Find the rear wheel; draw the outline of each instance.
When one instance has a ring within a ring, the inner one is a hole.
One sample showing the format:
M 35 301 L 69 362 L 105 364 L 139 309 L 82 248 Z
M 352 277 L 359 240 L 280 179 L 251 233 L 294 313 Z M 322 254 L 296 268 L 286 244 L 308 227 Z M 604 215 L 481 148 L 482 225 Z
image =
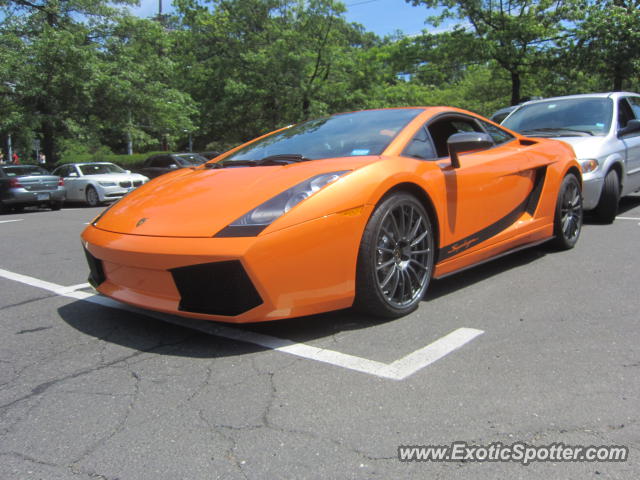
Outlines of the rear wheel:
M 562 182 L 558 196 L 554 221 L 554 232 L 555 236 L 553 243 L 556 248 L 563 250 L 570 249 L 574 247 L 580 235 L 583 219 L 582 196 L 579 179 L 572 173 L 566 175 Z
M 98 206 L 100 202 L 98 194 L 96 190 L 93 186 L 87 186 L 85 194 L 87 204 L 92 207 Z
M 10 209 L 4 202 L 0 201 L 0 213 L 7 213 L 11 210 Z
M 62 208 L 63 202 L 59 201 L 55 201 L 57 202 L 51 202 L 50 205 L 51 210 L 56 211 L 60 210 Z
M 610 170 L 605 177 L 603 188 L 599 202 L 595 210 L 596 217 L 603 223 L 613 223 L 617 214 L 620 197 L 620 184 L 618 174 L 616 170 Z
M 434 237 L 431 222 L 423 205 L 412 195 L 405 193 L 395 193 L 388 197 L 376 208 L 365 229 L 360 247 L 357 267 L 355 308 L 363 313 L 390 318 L 402 316 L 416 309 L 429 285 L 432 273 L 434 258 Z

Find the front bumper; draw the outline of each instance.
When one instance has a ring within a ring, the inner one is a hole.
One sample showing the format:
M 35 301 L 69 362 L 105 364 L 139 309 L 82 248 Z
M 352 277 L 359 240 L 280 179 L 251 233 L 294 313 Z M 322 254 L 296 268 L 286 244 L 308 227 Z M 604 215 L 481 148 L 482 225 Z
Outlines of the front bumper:
M 8 190 L 1 200 L 6 205 L 37 205 L 48 204 L 52 202 L 61 202 L 65 200 L 66 194 L 66 189 L 63 187 L 59 187 L 55 190 L 35 191 L 31 191 L 21 188 L 16 188 Z
M 582 191 L 583 199 L 583 206 L 584 210 L 591 210 L 596 208 L 600 198 L 603 186 L 604 180 L 602 173 L 599 168 L 597 171 L 583 174 L 583 187 Z
M 99 185 L 97 190 L 100 201 L 104 201 L 120 199 L 138 187 L 134 186 L 127 188 L 120 187 L 119 185 L 113 186 L 106 186 Z
M 83 245 L 102 269 L 102 278 L 93 279 L 94 285 L 100 293 L 117 300 L 144 308 L 195 318 L 237 323 L 265 321 L 308 315 L 350 307 L 353 303 L 357 257 L 362 233 L 373 207 L 364 207 L 357 215 L 337 213 L 265 235 L 251 238 L 203 238 L 155 237 L 120 234 L 104 231 L 90 225 L 82 234 Z

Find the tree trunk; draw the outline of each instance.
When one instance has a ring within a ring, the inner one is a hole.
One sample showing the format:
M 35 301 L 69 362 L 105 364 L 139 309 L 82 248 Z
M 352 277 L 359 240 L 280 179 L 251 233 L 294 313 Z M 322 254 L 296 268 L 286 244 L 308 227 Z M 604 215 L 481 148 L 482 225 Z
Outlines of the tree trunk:
M 515 71 L 511 71 L 511 105 L 513 106 L 517 105 L 520 101 L 520 97 L 521 81 L 519 72 Z
M 614 67 L 613 78 L 613 91 L 622 91 L 623 77 L 623 69 L 621 65 L 617 63 Z

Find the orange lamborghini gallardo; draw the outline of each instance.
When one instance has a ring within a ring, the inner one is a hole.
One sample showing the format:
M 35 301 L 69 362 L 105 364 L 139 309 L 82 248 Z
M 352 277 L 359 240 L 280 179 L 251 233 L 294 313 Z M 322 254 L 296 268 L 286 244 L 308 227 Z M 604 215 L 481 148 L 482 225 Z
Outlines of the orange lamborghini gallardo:
M 343 113 L 280 129 L 240 146 L 203 165 L 176 171 L 147 183 L 104 211 L 83 231 L 82 240 L 90 270 L 90 282 L 103 295 L 144 308 L 196 318 L 238 323 L 275 320 L 352 307 L 375 316 L 398 317 L 417 308 L 431 281 L 520 248 L 550 240 L 560 249 L 573 248 L 580 234 L 582 223 L 581 171 L 570 146 L 555 140 L 524 137 L 467 111 L 446 107 L 414 107 L 383 109 Z

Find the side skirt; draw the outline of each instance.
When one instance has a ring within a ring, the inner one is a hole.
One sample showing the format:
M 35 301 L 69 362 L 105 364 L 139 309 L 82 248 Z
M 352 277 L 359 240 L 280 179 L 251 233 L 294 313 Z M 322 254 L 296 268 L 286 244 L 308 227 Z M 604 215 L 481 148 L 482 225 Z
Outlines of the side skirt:
M 547 242 L 553 238 L 553 236 L 540 240 L 537 240 L 529 243 L 512 248 L 480 261 L 460 268 L 446 273 L 442 275 L 432 277 L 435 279 L 442 279 L 461 272 L 477 267 L 492 261 L 519 251 L 533 247 Z

